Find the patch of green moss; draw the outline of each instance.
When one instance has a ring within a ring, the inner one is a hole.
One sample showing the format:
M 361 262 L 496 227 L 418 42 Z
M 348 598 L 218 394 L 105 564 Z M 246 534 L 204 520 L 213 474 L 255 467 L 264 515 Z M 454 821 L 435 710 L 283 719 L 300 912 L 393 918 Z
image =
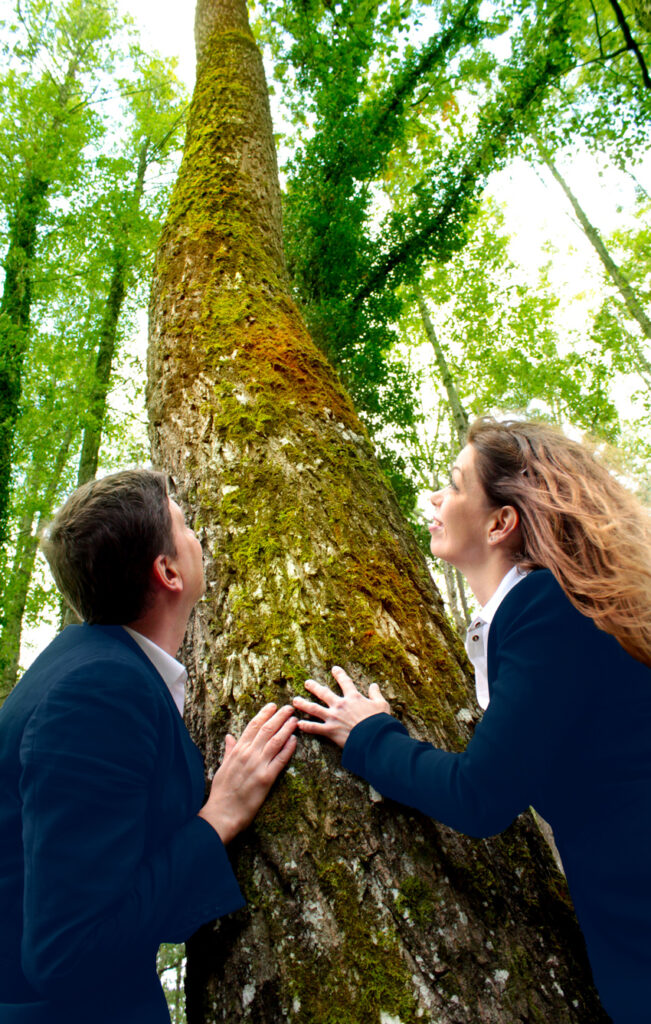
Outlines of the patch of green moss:
M 398 894 L 395 901 L 396 908 L 400 914 L 407 912 L 409 916 L 421 929 L 426 929 L 437 922 L 437 904 L 431 890 L 422 879 L 415 877 L 407 877 L 400 884 Z
M 399 1017 L 403 1024 L 417 1024 L 417 1006 L 410 973 L 401 955 L 401 945 L 396 935 L 382 929 L 367 905 L 359 900 L 356 884 L 349 868 L 342 863 L 332 862 L 320 866 L 319 877 L 323 891 L 341 928 L 341 945 L 328 959 L 324 955 L 303 958 L 290 983 L 292 994 L 301 1007 L 293 1019 L 296 1024 L 368 1024 L 379 1019 L 381 1010 Z

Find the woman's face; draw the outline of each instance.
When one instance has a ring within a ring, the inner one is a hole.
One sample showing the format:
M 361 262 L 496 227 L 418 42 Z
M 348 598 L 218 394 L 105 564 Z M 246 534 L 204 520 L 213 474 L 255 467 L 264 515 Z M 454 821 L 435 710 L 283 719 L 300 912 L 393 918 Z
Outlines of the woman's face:
M 429 527 L 431 538 L 430 548 L 433 556 L 444 559 L 464 572 L 477 568 L 483 563 L 491 546 L 489 539 L 490 527 L 495 521 L 496 510 L 490 506 L 475 469 L 475 449 L 468 444 L 459 454 L 451 471 L 450 484 L 432 495 L 430 499 L 434 508 L 432 521 Z

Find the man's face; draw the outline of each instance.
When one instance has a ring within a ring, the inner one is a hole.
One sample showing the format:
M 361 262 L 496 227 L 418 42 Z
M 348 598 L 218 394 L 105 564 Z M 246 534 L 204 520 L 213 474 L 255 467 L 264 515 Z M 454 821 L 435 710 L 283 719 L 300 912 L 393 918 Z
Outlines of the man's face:
M 193 606 L 205 591 L 205 585 L 201 544 L 192 529 L 186 524 L 184 515 L 181 509 L 173 499 L 168 498 L 172 524 L 172 536 L 176 550 L 174 561 L 176 567 L 182 578 L 184 586 L 184 592 Z

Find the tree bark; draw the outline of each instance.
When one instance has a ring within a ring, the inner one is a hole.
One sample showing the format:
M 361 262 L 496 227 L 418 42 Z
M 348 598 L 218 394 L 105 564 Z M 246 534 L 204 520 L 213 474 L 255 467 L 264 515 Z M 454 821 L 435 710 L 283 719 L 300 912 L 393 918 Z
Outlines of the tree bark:
M 423 558 L 374 460 L 368 438 L 334 372 L 309 337 L 289 294 L 283 261 L 278 180 L 263 66 L 247 24 L 245 0 L 200 0 L 197 10 L 198 69 L 184 158 L 158 254 L 151 302 L 148 398 L 154 461 L 169 472 L 203 539 L 208 590 L 194 616 L 184 654 L 190 673 L 188 724 L 214 770 L 227 728 L 237 733 L 261 702 L 288 700 L 308 674 L 323 680 L 334 661 L 349 669 L 364 687 L 375 679 L 412 733 L 456 750 L 466 745 L 474 718 L 463 649 L 447 622 Z M 188 945 L 188 1024 L 215 1022 L 357 1024 L 386 1020 L 438 1022 L 602 1021 L 579 936 L 561 879 L 527 815 L 498 840 L 473 841 L 382 799 L 340 769 L 340 752 L 302 738 L 296 756 L 251 828 L 229 850 L 248 900 L 247 909 L 202 929 Z

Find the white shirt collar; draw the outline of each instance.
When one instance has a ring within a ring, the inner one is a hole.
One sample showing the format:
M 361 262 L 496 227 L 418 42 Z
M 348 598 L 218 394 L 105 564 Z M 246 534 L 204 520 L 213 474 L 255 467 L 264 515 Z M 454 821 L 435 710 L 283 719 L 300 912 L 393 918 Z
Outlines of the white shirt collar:
M 475 670 L 476 692 L 478 703 L 484 709 L 488 707 L 489 698 L 487 651 L 488 647 L 488 637 L 490 626 L 499 606 L 506 596 L 527 574 L 514 565 L 505 575 L 495 591 L 486 603 L 471 620 L 466 636 L 465 645 L 469 658 Z
M 512 588 L 528 574 L 524 572 L 515 564 L 506 574 L 502 579 L 497 588 L 483 607 L 479 611 L 475 619 L 480 619 L 489 626 L 497 610 L 502 601 Z
M 159 646 L 145 636 L 127 626 L 122 626 L 144 652 L 162 677 L 172 696 L 180 714 L 183 715 L 185 695 L 185 686 L 187 679 L 187 672 L 184 666 Z

